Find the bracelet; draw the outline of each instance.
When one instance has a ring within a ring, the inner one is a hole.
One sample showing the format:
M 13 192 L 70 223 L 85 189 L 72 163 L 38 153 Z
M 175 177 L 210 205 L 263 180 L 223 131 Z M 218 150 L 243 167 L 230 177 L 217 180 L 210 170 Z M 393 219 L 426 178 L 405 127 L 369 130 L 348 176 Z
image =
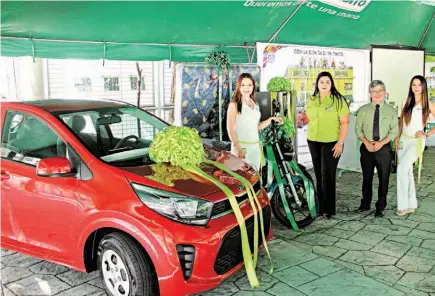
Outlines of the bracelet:
M 344 143 L 339 141 L 337 141 L 338 144 L 342 146 L 344 145 Z
M 237 142 L 233 144 L 234 148 L 239 142 Z

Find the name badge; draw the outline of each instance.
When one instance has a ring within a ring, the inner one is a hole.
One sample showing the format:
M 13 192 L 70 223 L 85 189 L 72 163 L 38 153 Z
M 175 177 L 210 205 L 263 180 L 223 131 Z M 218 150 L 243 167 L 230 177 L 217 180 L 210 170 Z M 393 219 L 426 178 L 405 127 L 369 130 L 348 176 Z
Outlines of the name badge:
M 326 107 L 325 110 L 327 111 L 331 111 L 332 109 L 332 107 Z

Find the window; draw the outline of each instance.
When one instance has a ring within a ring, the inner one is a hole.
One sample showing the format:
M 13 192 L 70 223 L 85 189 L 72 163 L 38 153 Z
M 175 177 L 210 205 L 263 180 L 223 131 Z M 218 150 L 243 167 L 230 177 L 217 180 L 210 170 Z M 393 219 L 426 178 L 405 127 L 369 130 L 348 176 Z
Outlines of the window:
M 146 112 L 138 108 L 131 106 L 119 106 L 96 108 L 78 112 L 61 111 L 55 113 L 73 130 L 75 135 L 92 154 L 106 162 L 118 165 L 141 165 L 150 161 L 148 157 L 149 148 L 157 133 L 167 127 L 166 123 Z
M 1 157 L 12 160 L 35 166 L 39 163 L 39 160 L 49 157 L 58 156 L 63 152 L 60 149 L 64 150 L 65 144 L 49 126 L 41 120 L 33 116 L 20 112 L 8 111 L 6 115 L 4 127 L 2 132 L 1 153 Z
M 174 110 L 172 109 L 168 110 L 164 110 L 164 119 L 167 123 L 172 124 L 174 123 Z
M 89 114 L 88 114 L 80 112 L 72 114 L 71 114 L 67 116 L 60 116 L 61 119 L 76 133 L 79 128 L 81 133 L 82 131 L 83 133 L 96 135 L 96 131 L 95 126 Z M 77 123 L 77 117 L 81 117 L 84 119 L 82 123 Z
M 153 140 L 155 136 L 157 131 L 153 126 L 148 123 L 144 121 L 138 121 L 137 117 L 133 116 L 129 114 L 122 114 L 120 116 L 122 120 L 120 123 L 113 124 L 110 126 L 112 133 L 115 138 L 121 139 L 125 137 L 130 135 L 134 135 L 143 139 L 149 140 Z
M 130 89 L 133 90 L 137 90 L 138 78 L 138 76 L 132 76 L 131 74 L 130 79 Z M 141 90 L 145 90 L 145 81 L 144 77 L 141 77 Z
M 78 78 L 80 79 L 76 79 L 75 82 L 74 86 L 77 91 L 82 92 L 90 92 L 92 91 L 91 78 Z
M 118 91 L 120 90 L 119 81 L 119 77 L 104 77 L 104 90 L 107 91 Z

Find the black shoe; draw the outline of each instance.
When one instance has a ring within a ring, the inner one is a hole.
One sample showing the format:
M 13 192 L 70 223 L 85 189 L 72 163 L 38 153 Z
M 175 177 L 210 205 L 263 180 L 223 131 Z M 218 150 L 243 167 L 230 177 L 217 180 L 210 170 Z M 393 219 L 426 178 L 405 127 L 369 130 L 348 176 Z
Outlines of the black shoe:
M 361 213 L 367 211 L 371 210 L 370 209 L 362 208 L 364 207 L 360 207 L 356 210 L 354 211 L 357 213 Z
M 329 214 L 323 214 L 322 216 L 327 219 L 331 219 L 332 216 Z
M 383 217 L 384 216 L 384 212 L 381 210 L 376 210 L 375 215 L 373 216 L 378 217 Z

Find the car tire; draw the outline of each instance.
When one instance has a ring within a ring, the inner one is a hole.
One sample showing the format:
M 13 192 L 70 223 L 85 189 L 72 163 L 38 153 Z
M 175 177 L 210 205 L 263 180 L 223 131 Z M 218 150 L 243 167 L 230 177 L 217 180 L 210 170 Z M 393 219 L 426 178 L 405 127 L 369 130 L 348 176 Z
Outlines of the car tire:
M 98 249 L 98 266 L 101 280 L 108 296 L 150 296 L 159 295 L 158 288 L 158 282 L 156 273 L 150 259 L 139 244 L 124 233 L 116 232 L 107 235 L 101 240 Z

